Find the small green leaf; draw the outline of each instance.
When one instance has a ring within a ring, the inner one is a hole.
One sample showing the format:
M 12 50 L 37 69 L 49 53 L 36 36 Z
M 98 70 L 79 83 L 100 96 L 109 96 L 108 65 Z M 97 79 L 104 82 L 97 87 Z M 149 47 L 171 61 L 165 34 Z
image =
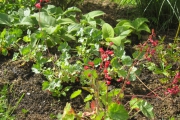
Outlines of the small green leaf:
M 108 113 L 109 117 L 113 120 L 127 120 L 129 117 L 128 113 L 125 109 L 123 105 L 120 104 L 120 105 L 116 103 L 111 103 L 108 108 Z
M 70 97 L 70 99 L 72 99 L 76 97 L 81 94 L 82 90 L 78 90 L 74 92 L 73 92 Z
M 27 47 L 22 48 L 20 51 L 22 55 L 26 55 L 30 53 L 31 51 L 31 50 L 30 46 L 25 46 Z
M 90 94 L 86 96 L 84 100 L 84 102 L 86 102 L 92 100 L 93 96 L 93 95 Z
M 2 48 L 2 51 L 1 51 L 4 56 L 6 56 L 8 54 L 8 50 L 4 48 Z
M 24 36 L 23 39 L 23 41 L 28 42 L 32 41 L 31 40 L 31 38 L 27 36 Z
M 114 31 L 111 25 L 107 23 L 104 23 L 102 27 L 102 31 L 103 37 L 104 39 L 109 38 L 113 38 L 114 36 Z
M 132 65 L 132 60 L 130 56 L 122 56 L 122 59 L 121 57 L 123 65 L 130 66 Z
M 49 82 L 48 81 L 44 81 L 42 85 L 42 90 L 46 90 L 49 86 Z
M 146 101 L 144 100 L 142 101 L 138 104 L 140 107 L 140 109 L 145 116 L 151 119 L 155 118 L 154 117 L 154 114 L 152 105 Z

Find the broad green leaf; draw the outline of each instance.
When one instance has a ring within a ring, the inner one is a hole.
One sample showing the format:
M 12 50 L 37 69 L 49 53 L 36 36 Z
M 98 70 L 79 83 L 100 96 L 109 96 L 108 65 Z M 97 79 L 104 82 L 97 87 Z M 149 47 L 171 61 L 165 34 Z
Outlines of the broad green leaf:
M 88 13 L 84 15 L 86 18 L 93 18 L 106 14 L 102 11 L 98 10 L 97 11 L 93 11 Z
M 77 23 L 75 21 L 69 18 L 61 18 L 63 19 L 59 18 L 61 19 L 57 19 L 57 23 L 62 24 L 72 24 Z
M 104 39 L 109 38 L 113 38 L 114 36 L 114 31 L 112 27 L 112 26 L 107 23 L 104 23 L 102 27 L 102 31 L 103 37 Z
M 136 18 L 136 19 L 132 21 L 132 23 L 136 30 L 139 30 L 139 27 L 146 23 L 147 22 L 149 22 L 148 19 L 144 18 Z
M 27 25 L 32 26 L 34 23 L 32 19 L 30 18 L 32 17 L 26 16 L 28 17 L 23 17 L 18 24 L 19 25 Z
M 127 120 L 129 117 L 128 113 L 125 109 L 123 105 L 120 104 L 120 105 L 116 103 L 111 103 L 108 108 L 108 113 L 109 117 L 113 120 Z
M 122 59 L 121 57 L 123 65 L 130 66 L 132 65 L 132 60 L 130 56 L 122 56 Z
M 131 23 L 130 20 L 120 19 L 116 20 L 119 22 L 117 23 L 116 27 L 119 26 L 123 26 L 124 23 L 129 23 L 130 24 Z
M 76 97 L 81 94 L 82 90 L 78 90 L 74 92 L 73 92 L 70 97 L 70 99 L 72 99 Z
M 55 27 L 51 26 L 49 27 L 45 27 L 44 29 L 48 34 L 52 34 L 59 30 L 60 29 L 60 25 L 56 25 Z
M 84 98 L 84 102 L 86 102 L 92 100 L 93 96 L 93 95 L 90 94 L 88 95 Z
M 10 16 L 4 13 L 0 13 L 0 24 L 4 24 L 10 26 L 12 23 Z
M 62 14 L 65 15 L 72 12 L 81 12 L 81 10 L 79 8 L 75 7 L 71 7 L 69 8 Z
M 119 35 L 123 32 L 127 30 L 129 30 L 129 28 L 122 26 L 116 26 L 114 29 L 115 34 L 118 35 Z
M 133 31 L 131 30 L 125 30 L 127 31 L 123 31 L 120 35 L 121 36 L 126 36 L 126 37 Z
M 151 32 L 147 24 L 144 23 L 144 24 L 140 26 L 137 30 L 137 31 L 142 32 L 140 31 L 145 31 L 149 33 Z
M 52 15 L 51 14 L 55 15 L 62 14 L 63 14 L 63 12 L 61 8 L 59 7 L 53 6 L 55 5 L 50 5 L 48 4 L 46 8 L 43 9 L 45 10 L 49 13 L 48 14 Z
M 25 8 L 24 11 L 24 16 L 29 16 L 30 14 L 30 9 L 29 8 Z
M 106 38 L 106 41 L 112 41 L 115 45 L 119 46 L 124 43 L 124 38 L 125 40 L 126 36 L 117 36 L 119 37 L 110 38 Z
M 55 26 L 56 25 L 55 22 L 56 24 L 56 19 L 54 17 L 50 16 L 45 12 L 38 12 L 40 13 L 36 13 L 33 15 L 32 16 L 36 17 L 36 19 L 40 24 L 41 28 L 42 27 Z

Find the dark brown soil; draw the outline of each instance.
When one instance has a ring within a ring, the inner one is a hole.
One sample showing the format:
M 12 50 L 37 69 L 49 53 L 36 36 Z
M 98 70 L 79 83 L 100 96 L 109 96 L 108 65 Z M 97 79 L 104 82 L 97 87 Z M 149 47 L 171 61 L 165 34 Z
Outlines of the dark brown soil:
M 10 89 L 8 99 L 9 97 L 9 102 L 11 106 L 15 106 L 22 95 L 23 98 L 13 113 L 17 118 L 17 120 L 51 120 L 50 116 L 57 115 L 58 113 L 62 113 L 65 106 L 68 101 L 72 106 L 75 111 L 79 111 L 83 110 L 84 104 L 83 100 L 80 96 L 75 99 L 71 100 L 70 96 L 72 92 L 78 89 L 77 85 L 74 85 L 73 89 L 67 93 L 67 96 L 58 98 L 53 97 L 47 92 L 42 90 L 42 82 L 46 79 L 42 75 L 34 74 L 31 70 L 32 62 L 25 63 L 22 61 L 11 61 L 11 57 L 0 56 L 0 87 L 5 84 L 9 84 Z M 164 77 L 153 74 L 147 70 L 143 70 L 142 74 L 141 74 L 140 78 L 148 88 L 145 87 L 141 82 L 137 80 L 127 87 L 125 91 L 125 100 L 130 100 L 133 95 L 140 95 L 137 97 L 142 97 L 151 103 L 154 107 L 155 116 L 155 120 L 165 120 L 169 119 L 169 117 L 173 116 L 180 120 L 180 96 L 164 96 L 164 89 L 166 88 L 161 88 L 161 84 L 158 79 Z M 108 2 L 102 3 L 96 3 L 92 1 L 90 2 L 85 2 L 83 6 L 83 13 L 89 12 L 93 10 L 103 10 L 106 14 L 103 19 L 115 27 L 116 19 L 123 18 L 130 18 L 138 17 L 133 14 L 134 11 L 129 8 L 123 9 L 118 8 L 116 4 L 109 4 Z M 148 89 L 154 90 L 162 99 L 157 97 L 151 98 L 142 96 L 149 93 L 151 91 Z M 143 114 L 139 113 L 130 120 L 147 120 L 147 118 L 143 116 Z M 111 87 L 114 85 L 116 87 L 122 86 L 118 83 L 114 83 Z M 22 112 L 22 108 L 28 110 L 26 114 Z M 85 92 L 82 94 L 86 94 Z

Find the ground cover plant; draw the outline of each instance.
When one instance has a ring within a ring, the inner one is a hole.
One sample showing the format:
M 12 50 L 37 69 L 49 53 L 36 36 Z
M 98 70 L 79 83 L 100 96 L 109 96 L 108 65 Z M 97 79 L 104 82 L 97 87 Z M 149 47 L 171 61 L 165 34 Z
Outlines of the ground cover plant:
M 61 120 L 72 119 L 91 119 L 95 120 L 110 119 L 115 120 L 140 119 L 144 117 L 148 119 L 174 119 L 179 117 L 179 96 L 180 90 L 179 86 L 180 76 L 179 68 L 180 62 L 180 51 L 178 36 L 179 32 L 178 30 L 174 41 L 165 44 L 165 37 L 158 38 L 154 29 L 150 29 L 148 25 L 149 20 L 142 17 L 134 18 L 133 20 L 125 19 L 117 19 L 117 23 L 114 27 L 101 18 L 107 13 L 100 10 L 94 10 L 85 14 L 77 7 L 70 7 L 66 4 L 68 8 L 52 5 L 50 0 L 39 0 L 34 6 L 22 7 L 17 10 L 13 8 L 11 12 L 7 14 L 6 9 L 0 13 L 1 32 L 0 36 L 1 68 L 0 72 L 2 87 L 6 84 L 13 84 L 9 89 L 20 90 L 20 95 L 15 94 L 12 90 L 6 91 L 6 86 L 2 89 L 2 96 L 0 100 L 4 101 L 6 97 L 3 91 L 9 92 L 9 102 L 15 103 L 11 98 L 15 98 L 16 103 L 13 112 L 6 107 L 8 103 L 6 101 L 1 104 L 0 118 L 5 119 L 6 115 L 10 119 L 57 119 Z M 19 108 L 21 113 L 17 114 L 15 108 L 22 104 L 28 104 L 33 99 L 36 89 L 40 92 L 37 96 L 46 96 L 46 99 L 38 98 L 42 101 L 38 105 L 38 110 L 44 108 L 46 102 L 51 96 L 50 100 L 58 102 L 51 103 L 49 109 L 57 104 L 63 104 L 60 111 L 56 108 L 57 112 L 49 113 L 42 117 L 38 115 L 30 108 L 23 106 Z M 154 104 L 157 105 L 156 101 L 160 101 L 166 106 L 166 100 L 174 98 L 175 110 L 167 116 L 161 115 Z M 158 78 L 152 79 L 141 75 L 145 72 Z M 78 101 L 79 108 L 74 108 L 73 101 Z M 143 33 L 149 34 L 146 40 L 142 40 Z M 38 88 L 24 88 L 35 84 Z M 41 79 L 32 77 L 32 80 L 30 76 L 35 76 L 42 75 Z M 2 63 L 9 57 L 11 58 L 10 62 Z M 134 35 L 137 39 L 132 39 Z M 28 99 L 28 101 L 23 101 L 23 99 Z M 15 117 L 16 114 L 20 116 Z

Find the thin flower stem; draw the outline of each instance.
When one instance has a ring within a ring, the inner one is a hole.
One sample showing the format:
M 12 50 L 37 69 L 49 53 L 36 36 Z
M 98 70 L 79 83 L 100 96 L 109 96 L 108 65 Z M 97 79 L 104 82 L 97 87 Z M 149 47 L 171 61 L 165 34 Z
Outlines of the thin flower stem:
M 135 74 L 136 78 L 149 90 L 155 95 L 157 95 L 158 99 L 159 97 L 162 101 L 164 99 L 159 96 L 157 94 L 144 84 L 139 77 Z

